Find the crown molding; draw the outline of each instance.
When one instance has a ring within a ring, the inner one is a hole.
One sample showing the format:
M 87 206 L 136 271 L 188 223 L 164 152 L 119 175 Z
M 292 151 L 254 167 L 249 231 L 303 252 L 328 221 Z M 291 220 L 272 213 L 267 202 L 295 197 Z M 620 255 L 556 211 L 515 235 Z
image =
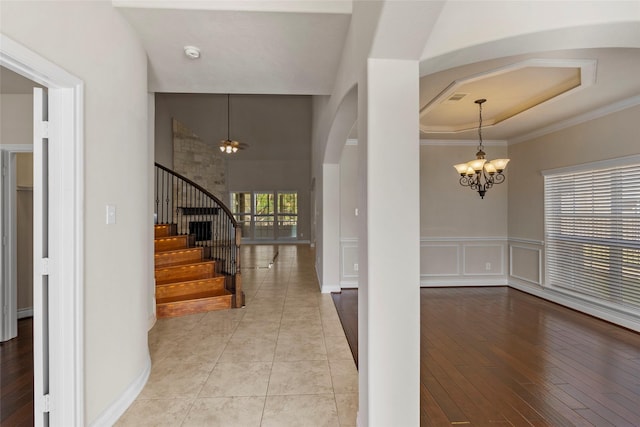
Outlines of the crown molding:
M 635 106 L 640 105 L 640 95 L 636 95 L 594 110 L 548 126 L 532 132 L 508 140 L 508 145 L 513 145 L 555 132 L 587 122 L 598 118 L 630 108 Z
M 421 139 L 419 144 L 422 146 L 471 146 L 475 147 L 478 146 L 478 140 L 453 140 Z M 508 141 L 504 140 L 483 140 L 483 145 L 488 146 L 508 146 Z

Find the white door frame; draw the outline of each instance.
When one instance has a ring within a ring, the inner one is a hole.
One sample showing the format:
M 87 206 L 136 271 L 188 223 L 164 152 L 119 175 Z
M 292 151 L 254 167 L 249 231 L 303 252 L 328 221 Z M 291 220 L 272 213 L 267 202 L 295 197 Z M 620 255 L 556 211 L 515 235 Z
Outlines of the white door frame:
M 0 341 L 5 341 L 17 336 L 17 225 L 16 210 L 16 153 L 26 153 L 33 152 L 33 144 L 0 144 L 2 171 L 0 178 L 2 193 L 2 209 L 0 213 L 2 228 L 2 245 L 0 245 L 0 258 L 2 265 L 2 286 L 0 290 L 0 306 L 2 310 L 2 315 L 0 319 Z
M 83 149 L 83 81 L 6 36 L 0 33 L 0 65 L 48 88 L 49 104 L 49 207 L 50 223 L 56 226 L 49 229 L 49 359 L 50 373 L 49 380 L 50 412 L 49 421 L 51 426 L 84 426 L 84 337 L 83 318 L 84 314 L 83 275 L 84 246 L 83 239 L 84 170 Z M 35 396 L 34 406 L 38 409 L 44 404 L 43 396 Z M 34 271 L 42 272 L 42 263 L 34 259 Z M 43 378 L 34 378 L 35 383 Z

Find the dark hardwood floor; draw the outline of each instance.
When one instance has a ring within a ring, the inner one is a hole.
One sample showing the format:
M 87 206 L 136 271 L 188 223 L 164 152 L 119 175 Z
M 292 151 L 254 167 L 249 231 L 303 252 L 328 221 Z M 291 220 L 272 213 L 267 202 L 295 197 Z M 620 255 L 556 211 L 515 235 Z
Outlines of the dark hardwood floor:
M 475 425 L 557 426 L 640 426 L 640 334 L 625 329 L 512 289 L 502 287 L 498 288 L 421 288 L 421 426 Z M 346 332 L 357 328 L 357 291 L 344 291 L 333 296 Z M 357 347 L 357 340 L 349 344 Z
M 358 367 L 358 294 L 357 289 L 343 289 L 341 293 L 332 293 L 332 297 L 337 310 L 348 342 L 356 365 Z
M 32 318 L 18 320 L 18 337 L 0 344 L 0 425 L 10 427 L 34 426 L 33 409 L 33 333 Z

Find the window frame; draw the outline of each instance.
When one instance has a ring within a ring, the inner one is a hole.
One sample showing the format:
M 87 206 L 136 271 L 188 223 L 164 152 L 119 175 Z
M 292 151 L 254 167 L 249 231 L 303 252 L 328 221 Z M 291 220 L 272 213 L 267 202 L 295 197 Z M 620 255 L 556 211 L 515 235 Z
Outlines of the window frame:
M 238 221 L 239 216 L 247 215 L 251 218 L 248 228 L 251 234 L 242 236 L 243 240 L 253 242 L 286 241 L 294 241 L 298 239 L 299 214 L 299 191 L 295 190 L 256 190 L 252 191 L 240 190 L 235 191 L 229 191 L 229 197 L 232 213 L 239 223 L 247 223 L 244 221 Z M 273 198 L 273 215 L 260 215 L 256 213 L 257 194 L 270 194 Z M 264 237 L 256 237 L 256 225 L 258 217 L 273 217 L 272 235 Z M 294 194 L 296 198 L 296 213 L 280 212 L 279 196 L 284 194 Z M 280 236 L 280 217 L 295 217 L 295 235 Z M 241 212 L 235 212 L 234 194 L 250 194 L 250 200 L 249 211 Z

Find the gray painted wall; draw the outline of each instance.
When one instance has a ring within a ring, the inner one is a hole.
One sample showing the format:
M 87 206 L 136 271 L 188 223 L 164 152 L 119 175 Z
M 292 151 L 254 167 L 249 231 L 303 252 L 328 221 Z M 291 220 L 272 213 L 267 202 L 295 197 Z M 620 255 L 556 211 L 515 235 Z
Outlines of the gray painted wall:
M 311 96 L 251 95 L 230 95 L 230 137 L 250 146 L 246 149 L 227 157 L 227 184 L 230 191 L 298 191 L 299 216 L 298 240 L 310 240 L 310 200 Z M 171 128 L 171 119 L 175 118 L 183 123 L 203 140 L 215 145 L 227 137 L 227 95 L 205 94 L 174 94 L 156 93 L 155 144 L 155 158 L 157 162 L 169 167 L 173 166 L 173 154 Z
M 640 154 L 640 144 L 637 139 L 640 134 L 640 105 L 528 141 L 510 146 L 508 154 L 511 159 L 509 166 L 508 227 L 510 238 L 544 240 L 544 181 L 540 171 L 631 155 Z

